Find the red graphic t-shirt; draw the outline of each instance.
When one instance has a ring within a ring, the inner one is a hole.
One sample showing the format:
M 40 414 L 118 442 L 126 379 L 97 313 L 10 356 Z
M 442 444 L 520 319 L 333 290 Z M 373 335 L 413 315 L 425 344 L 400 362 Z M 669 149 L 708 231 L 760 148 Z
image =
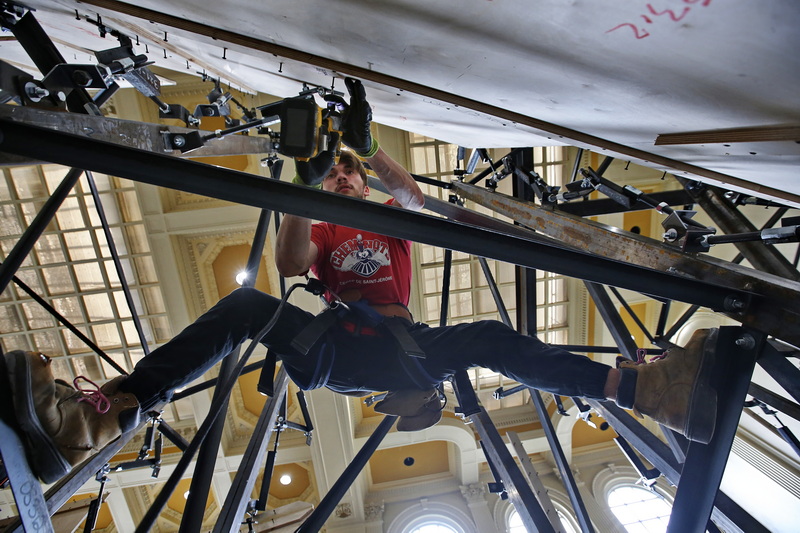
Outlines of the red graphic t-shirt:
M 313 274 L 338 296 L 349 290 L 356 290 L 360 292 L 360 297 L 372 304 L 382 304 L 401 303 L 408 306 L 412 276 L 411 267 L 411 241 L 394 238 L 370 232 L 324 222 L 312 225 L 311 240 L 319 249 L 317 260 L 311 267 Z

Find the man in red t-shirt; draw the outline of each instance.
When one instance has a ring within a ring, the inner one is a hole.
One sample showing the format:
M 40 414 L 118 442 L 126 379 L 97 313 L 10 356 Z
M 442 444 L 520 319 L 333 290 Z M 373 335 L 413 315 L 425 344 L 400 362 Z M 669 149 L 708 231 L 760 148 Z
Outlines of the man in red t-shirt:
M 3 357 L 19 423 L 31 449 L 32 467 L 42 480 L 51 483 L 138 422 L 140 414 L 171 398 L 173 391 L 199 377 L 243 341 L 256 337 L 282 308 L 275 324 L 260 341 L 278 354 L 292 379 L 304 390 L 322 386 L 344 393 L 391 391 L 378 410 L 401 417 L 397 429 L 418 430 L 438 421 L 441 407 L 434 388 L 457 371 L 473 366 L 484 366 L 531 387 L 565 396 L 616 400 L 619 405 L 647 415 L 697 441 L 708 442 L 714 430 L 716 395 L 708 384 L 716 331 L 697 332 L 685 349 L 676 348 L 663 360 L 640 366 L 624 363 L 617 369 L 520 334 L 500 322 L 490 320 L 443 327 L 414 323 L 407 308 L 411 278 L 410 242 L 328 223 L 315 224 L 303 217 L 286 214 L 276 240 L 276 265 L 283 276 L 297 276 L 312 270 L 332 293 L 329 298 L 341 298 L 351 309 L 304 350 L 298 350 L 296 340 L 314 320 L 314 315 L 249 287 L 232 292 L 166 344 L 142 358 L 130 375 L 117 377 L 97 390 L 76 390 L 53 377 L 49 358 L 33 352 L 9 352 Z M 371 111 L 361 82 L 347 79 L 351 100 L 344 122 L 342 142 L 367 161 L 394 199 L 388 202 L 397 208 L 420 210 L 425 199 L 411 175 L 380 148 L 370 132 Z M 308 162 L 296 161 L 296 183 L 363 200 L 369 193 L 365 171 L 358 158 L 346 152 L 337 160 L 332 152 L 325 152 Z M 412 348 L 425 357 L 410 357 Z

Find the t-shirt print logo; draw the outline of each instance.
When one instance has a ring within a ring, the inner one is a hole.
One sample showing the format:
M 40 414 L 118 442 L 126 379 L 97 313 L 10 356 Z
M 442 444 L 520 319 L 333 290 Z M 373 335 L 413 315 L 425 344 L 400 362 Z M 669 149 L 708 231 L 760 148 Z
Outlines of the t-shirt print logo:
M 358 234 L 355 239 L 351 239 L 341 244 L 331 255 L 331 264 L 337 270 L 346 272 L 351 271 L 363 277 L 370 277 L 383 266 L 391 265 L 387 243 L 378 239 L 368 239 L 364 240 L 362 235 Z

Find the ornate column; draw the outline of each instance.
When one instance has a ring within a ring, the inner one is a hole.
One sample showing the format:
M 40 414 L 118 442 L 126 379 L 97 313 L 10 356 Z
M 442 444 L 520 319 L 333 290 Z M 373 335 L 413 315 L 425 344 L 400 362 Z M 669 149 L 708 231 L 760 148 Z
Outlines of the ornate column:
M 370 501 L 364 503 L 365 527 L 365 533 L 383 533 L 383 526 L 384 506 L 384 502 L 368 502 Z
M 498 531 L 487 503 L 486 497 L 485 484 L 481 483 L 475 483 L 468 485 L 462 485 L 460 488 L 462 495 L 466 501 L 477 530 L 483 533 L 497 533 Z

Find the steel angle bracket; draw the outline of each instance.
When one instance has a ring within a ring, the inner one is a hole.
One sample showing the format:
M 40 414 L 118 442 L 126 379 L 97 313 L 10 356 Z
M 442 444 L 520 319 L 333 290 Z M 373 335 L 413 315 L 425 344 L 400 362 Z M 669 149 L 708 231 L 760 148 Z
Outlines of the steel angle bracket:
M 19 106 L 0 105 L 0 118 L 6 118 L 17 122 L 34 125 L 63 132 L 151 152 L 172 154 L 174 150 L 179 150 L 184 147 L 182 143 L 196 139 L 197 149 L 184 156 L 197 157 L 255 154 L 264 154 L 272 151 L 272 141 L 267 137 L 233 135 L 219 138 L 203 144 L 196 129 L 72 113 L 37 109 Z M 10 160 L 6 154 L 0 153 L 0 165 L 7 164 Z M 183 155 L 176 151 L 174 155 Z M 15 157 L 14 164 L 19 163 Z

